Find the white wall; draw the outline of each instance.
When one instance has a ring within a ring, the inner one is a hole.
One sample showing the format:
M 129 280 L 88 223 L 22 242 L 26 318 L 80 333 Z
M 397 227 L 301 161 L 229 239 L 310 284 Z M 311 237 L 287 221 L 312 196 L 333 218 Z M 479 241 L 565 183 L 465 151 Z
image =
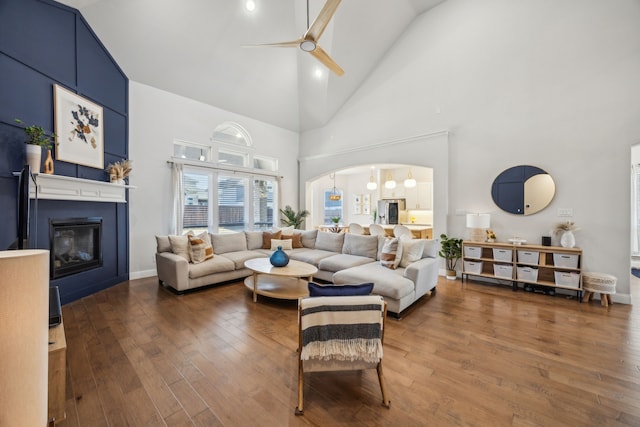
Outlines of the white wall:
M 173 141 L 177 139 L 204 144 L 209 143 L 215 127 L 225 121 L 233 121 L 243 126 L 251 135 L 255 153 L 279 158 L 279 174 L 284 177 L 281 181 L 280 206 L 290 205 L 298 207 L 298 134 L 158 89 L 132 81 L 129 85 L 130 130 L 129 141 L 129 156 L 133 161 L 133 171 L 130 177 L 130 184 L 138 188 L 130 191 L 130 276 L 134 278 L 155 275 L 155 235 L 169 234 L 170 226 L 171 194 L 171 172 L 167 162 L 173 154 Z
M 465 237 L 464 217 L 456 211 L 489 212 L 499 241 L 516 234 L 536 244 L 561 219 L 557 215 L 557 208 L 573 208 L 574 220 L 581 229 L 576 234 L 577 245 L 584 250 L 583 269 L 608 273 L 618 276 L 617 300 L 629 302 L 629 249 L 630 245 L 629 182 L 630 145 L 640 142 L 640 3 L 635 0 L 604 1 L 600 0 L 449 0 L 419 17 L 412 25 L 359 90 L 324 128 L 301 135 L 301 157 L 310 161 L 365 145 L 448 129 L 448 190 L 442 191 L 438 177 L 440 163 L 434 166 L 434 206 L 446 205 L 447 233 Z M 555 180 L 557 193 L 549 208 L 529 217 L 506 214 L 495 207 L 490 194 L 491 182 L 502 170 L 522 163 L 544 168 Z M 397 163 L 425 164 L 437 157 L 427 139 L 411 150 L 390 145 L 352 159 L 335 158 L 345 165 L 370 161 L 382 150 Z

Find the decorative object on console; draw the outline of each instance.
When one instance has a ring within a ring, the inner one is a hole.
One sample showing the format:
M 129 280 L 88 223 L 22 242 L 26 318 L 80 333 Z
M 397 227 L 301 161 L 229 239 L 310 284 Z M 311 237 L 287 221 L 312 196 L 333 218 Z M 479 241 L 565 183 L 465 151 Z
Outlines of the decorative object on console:
M 128 159 L 124 159 L 111 164 L 109 164 L 106 170 L 109 174 L 110 178 L 110 182 L 120 184 L 125 184 L 124 178 L 126 178 L 132 170 L 132 161 Z
M 462 256 L 462 239 L 454 238 L 450 238 L 445 234 L 440 234 L 441 244 L 441 249 L 438 253 L 439 256 L 445 259 L 446 269 L 446 279 L 455 280 L 457 276 L 456 269 L 457 262 Z
M 542 236 L 541 241 L 542 246 L 551 246 L 551 236 Z
M 474 214 L 466 214 L 466 227 L 471 229 L 470 236 L 471 241 L 481 242 L 485 240 L 485 230 L 490 227 L 490 214 L 472 213 Z
M 493 230 L 489 229 L 487 229 L 486 232 L 486 241 L 492 243 L 496 241 L 496 236 Z
M 27 137 L 25 149 L 26 151 L 26 161 L 30 166 L 33 173 L 40 173 L 41 164 L 42 148 L 48 149 L 50 154 L 50 149 L 56 141 L 57 135 L 54 133 L 47 134 L 45 130 L 40 126 L 31 125 L 24 128 L 25 133 Z M 14 119 L 16 123 L 21 124 L 24 122 L 20 119 Z
M 47 174 L 53 174 L 54 172 L 54 165 L 51 152 L 51 149 L 47 149 L 47 156 L 44 163 L 44 173 Z
M 278 246 L 276 250 L 272 253 L 269 259 L 271 264 L 276 267 L 282 267 L 286 266 L 289 262 L 289 256 L 282 250 L 282 246 Z
M 56 159 L 100 169 L 104 169 L 104 140 L 103 135 L 104 123 L 102 107 L 58 85 L 54 85 L 55 123 L 56 134 L 61 137 L 56 152 Z
M 508 239 L 508 241 L 512 243 L 514 245 L 521 245 L 524 243 L 526 243 L 526 240 L 521 238 L 517 236 L 513 236 L 515 237 Z
M 300 228 L 305 218 L 311 213 L 307 210 L 300 210 L 297 212 L 294 211 L 291 206 L 287 205 L 284 209 L 280 209 L 280 212 L 286 217 L 280 219 L 281 223 L 286 226 L 293 226 L 295 230 Z
M 580 229 L 575 226 L 575 222 L 567 221 L 556 225 L 554 233 L 557 235 L 560 235 L 560 243 L 562 247 L 573 248 L 575 245 L 575 237 L 573 232 Z

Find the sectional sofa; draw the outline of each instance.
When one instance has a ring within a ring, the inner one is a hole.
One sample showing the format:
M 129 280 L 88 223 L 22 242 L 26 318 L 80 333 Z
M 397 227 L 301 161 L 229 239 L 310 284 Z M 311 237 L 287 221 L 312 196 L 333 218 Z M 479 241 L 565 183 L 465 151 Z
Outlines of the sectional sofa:
M 292 259 L 312 264 L 319 269 L 314 277 L 333 284 L 374 283 L 373 293 L 382 295 L 387 302 L 389 311 L 397 315 L 430 291 L 435 291 L 438 274 L 437 241 L 429 239 L 412 239 L 400 240 L 395 269 L 389 268 L 379 261 L 388 238 L 381 236 L 360 235 L 347 233 L 335 233 L 312 230 L 306 231 L 294 230 L 292 238 L 293 248 L 286 251 Z M 156 236 L 157 244 L 156 263 L 159 282 L 179 293 L 196 288 L 243 278 L 252 274 L 251 270 L 244 267 L 244 262 L 255 257 L 267 257 L 273 252 L 270 243 L 276 245 L 288 237 L 265 232 L 240 232 L 225 234 L 208 234 L 213 250 L 213 257 L 202 262 L 194 263 L 189 261 L 189 254 L 185 252 L 185 236 Z

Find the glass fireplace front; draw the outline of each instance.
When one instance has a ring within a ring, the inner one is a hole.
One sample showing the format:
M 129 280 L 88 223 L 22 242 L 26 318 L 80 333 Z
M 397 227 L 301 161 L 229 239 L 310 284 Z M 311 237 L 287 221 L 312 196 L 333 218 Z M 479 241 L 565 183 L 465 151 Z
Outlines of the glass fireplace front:
M 102 218 L 69 218 L 67 219 L 50 219 L 50 226 L 50 277 L 54 279 L 92 269 L 102 265 L 101 240 Z

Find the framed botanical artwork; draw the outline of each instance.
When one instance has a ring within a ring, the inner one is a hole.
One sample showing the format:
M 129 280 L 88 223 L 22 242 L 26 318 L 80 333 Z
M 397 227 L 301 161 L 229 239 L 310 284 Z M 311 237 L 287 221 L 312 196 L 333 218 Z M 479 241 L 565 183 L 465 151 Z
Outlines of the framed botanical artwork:
M 57 160 L 69 162 L 100 169 L 104 169 L 104 119 L 102 107 L 58 85 L 54 85 L 55 132 L 58 137 L 58 144 L 55 151 Z
M 354 214 L 358 215 L 361 214 L 362 210 L 362 195 L 359 194 L 354 196 L 353 202 L 354 206 L 353 210 Z

